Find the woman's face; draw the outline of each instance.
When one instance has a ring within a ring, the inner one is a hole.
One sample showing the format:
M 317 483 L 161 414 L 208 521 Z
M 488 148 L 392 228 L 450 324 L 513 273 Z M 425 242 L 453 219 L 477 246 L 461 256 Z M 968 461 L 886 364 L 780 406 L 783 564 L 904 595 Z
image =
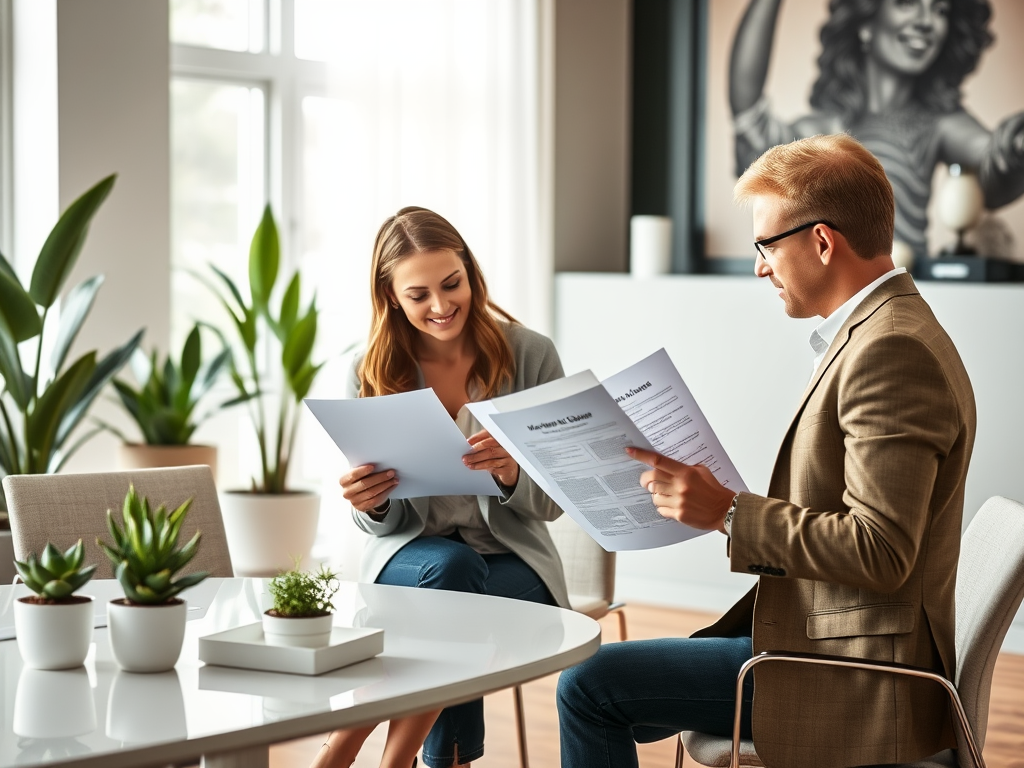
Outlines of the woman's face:
M 918 75 L 926 71 L 938 56 L 947 36 L 952 0 L 881 0 L 878 12 L 868 27 L 871 33 L 869 55 L 884 66 L 901 74 Z
M 472 292 L 462 259 L 452 251 L 443 250 L 417 253 L 401 260 L 394 271 L 390 291 L 412 326 L 422 333 L 438 341 L 446 342 L 458 339 L 464 328 L 471 310 Z

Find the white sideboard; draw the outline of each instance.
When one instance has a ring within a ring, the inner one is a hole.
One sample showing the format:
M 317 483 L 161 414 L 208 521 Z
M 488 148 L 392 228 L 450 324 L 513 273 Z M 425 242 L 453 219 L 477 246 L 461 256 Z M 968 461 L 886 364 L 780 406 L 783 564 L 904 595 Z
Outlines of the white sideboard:
M 639 280 L 623 274 L 562 273 L 556 276 L 555 338 L 567 374 L 589 368 L 602 378 L 665 346 L 752 492 L 765 492 L 778 447 L 810 374 L 813 357 L 807 339 L 816 321 L 789 319 L 770 283 L 750 277 L 673 275 Z M 1024 284 L 958 284 L 921 282 L 920 290 L 957 346 L 973 382 L 978 408 L 977 439 L 966 491 L 965 523 L 990 495 L 1024 499 Z M 720 611 L 749 587 L 753 577 L 729 573 L 723 536 L 715 534 L 660 550 L 619 555 L 616 595 L 619 599 Z M 1024 652 L 1024 610 L 1012 626 L 1003 649 Z

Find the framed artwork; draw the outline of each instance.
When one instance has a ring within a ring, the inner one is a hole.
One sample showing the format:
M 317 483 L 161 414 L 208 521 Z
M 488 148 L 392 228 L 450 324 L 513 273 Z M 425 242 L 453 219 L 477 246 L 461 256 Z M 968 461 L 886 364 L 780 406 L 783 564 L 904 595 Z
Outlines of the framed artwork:
M 699 0 L 704 36 L 700 63 L 693 69 L 701 79 L 703 108 L 694 110 L 698 175 L 693 190 L 694 246 L 701 251 L 697 267 L 712 272 L 734 271 L 725 262 L 753 261 L 749 215 L 732 202 L 732 189 L 739 172 L 769 146 L 805 135 L 849 130 L 881 158 L 897 195 L 897 239 L 910 244 L 917 257 L 933 256 L 956 238 L 936 216 L 936 194 L 948 175 L 948 164 L 958 163 L 979 173 L 988 198 L 1000 204 L 985 216 L 982 248 L 1004 250 L 987 254 L 1024 262 L 1024 49 L 1016 42 L 1024 32 L 1024 2 L 1007 0 Z

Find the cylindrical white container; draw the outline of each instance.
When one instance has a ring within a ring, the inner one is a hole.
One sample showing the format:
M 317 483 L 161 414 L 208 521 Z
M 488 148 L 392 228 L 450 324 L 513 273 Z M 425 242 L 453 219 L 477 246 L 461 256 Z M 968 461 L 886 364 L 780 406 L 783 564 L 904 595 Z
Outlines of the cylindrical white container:
M 161 672 L 169 670 L 175 666 L 182 648 L 188 607 L 184 600 L 164 605 L 133 605 L 122 599 L 108 602 L 108 622 L 110 643 L 115 661 L 122 669 L 132 672 Z
M 304 492 L 292 492 L 278 495 L 237 492 L 224 492 L 219 495 L 222 517 L 235 576 L 272 577 L 307 563 L 316 535 L 320 503 L 320 495 Z
M 268 645 L 281 646 L 316 648 L 328 645 L 333 621 L 333 614 L 312 617 L 294 618 L 272 616 L 264 613 L 262 619 L 265 641 Z
M 79 666 L 84 662 L 92 640 L 93 628 L 93 598 L 84 596 L 75 596 L 83 598 L 81 602 L 48 605 L 23 602 L 21 598 L 13 602 L 17 644 L 25 665 L 30 668 L 44 670 L 68 669 Z
M 671 273 L 672 234 L 672 221 L 669 217 L 648 215 L 639 215 L 631 217 L 630 228 L 630 272 L 635 277 L 649 277 Z

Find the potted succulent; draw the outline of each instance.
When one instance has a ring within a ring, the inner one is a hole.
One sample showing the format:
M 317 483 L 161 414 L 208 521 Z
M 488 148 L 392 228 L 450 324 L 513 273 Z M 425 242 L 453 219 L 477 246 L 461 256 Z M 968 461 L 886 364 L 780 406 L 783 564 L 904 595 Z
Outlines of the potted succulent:
M 331 601 L 340 584 L 335 573 L 322 564 L 316 572 L 303 572 L 297 568 L 278 575 L 270 581 L 269 591 L 274 604 L 261 616 L 266 643 L 272 645 L 307 647 L 321 647 L 328 644 L 331 632 L 334 607 Z
M 318 315 L 314 299 L 300 312 L 301 290 L 300 274 L 295 271 L 274 310 L 270 301 L 278 275 L 280 255 L 278 232 L 268 205 L 252 240 L 249 257 L 249 302 L 231 278 L 213 267 L 224 289 L 215 291 L 227 311 L 244 353 L 244 366 L 240 369 L 233 355 L 230 374 L 240 401 L 247 401 L 256 436 L 262 469 L 247 491 L 232 491 L 221 495 L 221 507 L 234 573 L 244 576 L 272 576 L 290 568 L 295 560 L 307 559 L 315 537 L 319 512 L 319 495 L 289 488 L 287 478 L 303 401 L 323 365 L 312 362 Z M 266 339 L 277 340 L 280 381 L 258 364 Z M 271 397 L 273 388 L 278 388 L 276 399 Z
M 178 595 L 185 589 L 201 582 L 209 575 L 203 571 L 174 578 L 197 552 L 201 535 L 198 531 L 188 543 L 178 547 L 180 529 L 191 504 L 191 497 L 169 514 L 163 504 L 151 511 L 148 499 L 138 497 L 132 484 L 125 498 L 122 513 L 123 527 L 116 522 L 112 510 L 107 510 L 107 525 L 114 544 L 97 541 L 112 563 L 117 578 L 125 592 L 125 598 L 113 600 L 108 604 L 108 622 L 111 645 L 115 661 L 128 672 L 161 672 L 173 668 L 180 653 L 185 631 L 186 603 Z
M 202 356 L 201 325 L 196 323 L 186 339 L 179 362 L 168 355 L 161 364 L 155 350 L 148 356 L 140 349 L 136 349 L 129 363 L 139 388 L 119 379 L 112 381 L 120 402 L 136 424 L 142 436 L 142 442 L 133 441 L 117 428 L 105 423 L 101 425 L 122 439 L 118 460 L 123 470 L 201 464 L 210 465 L 216 478 L 216 446 L 190 444 L 194 431 L 216 411 L 238 401 L 233 401 L 199 410 L 200 403 L 227 368 L 231 353 L 226 347 L 204 364 Z
M 101 274 L 87 279 L 66 293 L 59 305 L 59 319 L 52 317 L 66 282 L 75 266 L 92 218 L 113 187 L 115 178 L 112 174 L 91 188 L 69 206 L 47 237 L 36 260 L 28 287 L 23 286 L 11 264 L 0 254 L 0 430 L 0 479 L 7 474 L 40 474 L 57 472 L 74 452 L 98 431 L 94 429 L 77 436 L 76 431 L 98 394 L 128 360 L 142 337 L 141 329 L 125 343 L 100 359 L 95 350 L 84 353 L 69 364 L 69 352 L 104 280 Z M 0 539 L 0 580 L 8 584 L 15 573 L 6 571 L 14 556 L 9 530 Z M 0 486 L 0 511 L 6 510 Z M 6 513 L 1 524 L 6 529 Z
M 24 561 L 15 561 L 16 569 L 27 587 L 36 594 L 20 598 L 13 604 L 17 642 L 24 664 L 32 669 L 54 670 L 78 667 L 84 662 L 91 643 L 93 627 L 93 597 L 74 595 L 93 575 L 97 565 L 83 565 L 84 549 L 81 539 L 63 554 L 49 542 L 40 557 L 31 552 Z

